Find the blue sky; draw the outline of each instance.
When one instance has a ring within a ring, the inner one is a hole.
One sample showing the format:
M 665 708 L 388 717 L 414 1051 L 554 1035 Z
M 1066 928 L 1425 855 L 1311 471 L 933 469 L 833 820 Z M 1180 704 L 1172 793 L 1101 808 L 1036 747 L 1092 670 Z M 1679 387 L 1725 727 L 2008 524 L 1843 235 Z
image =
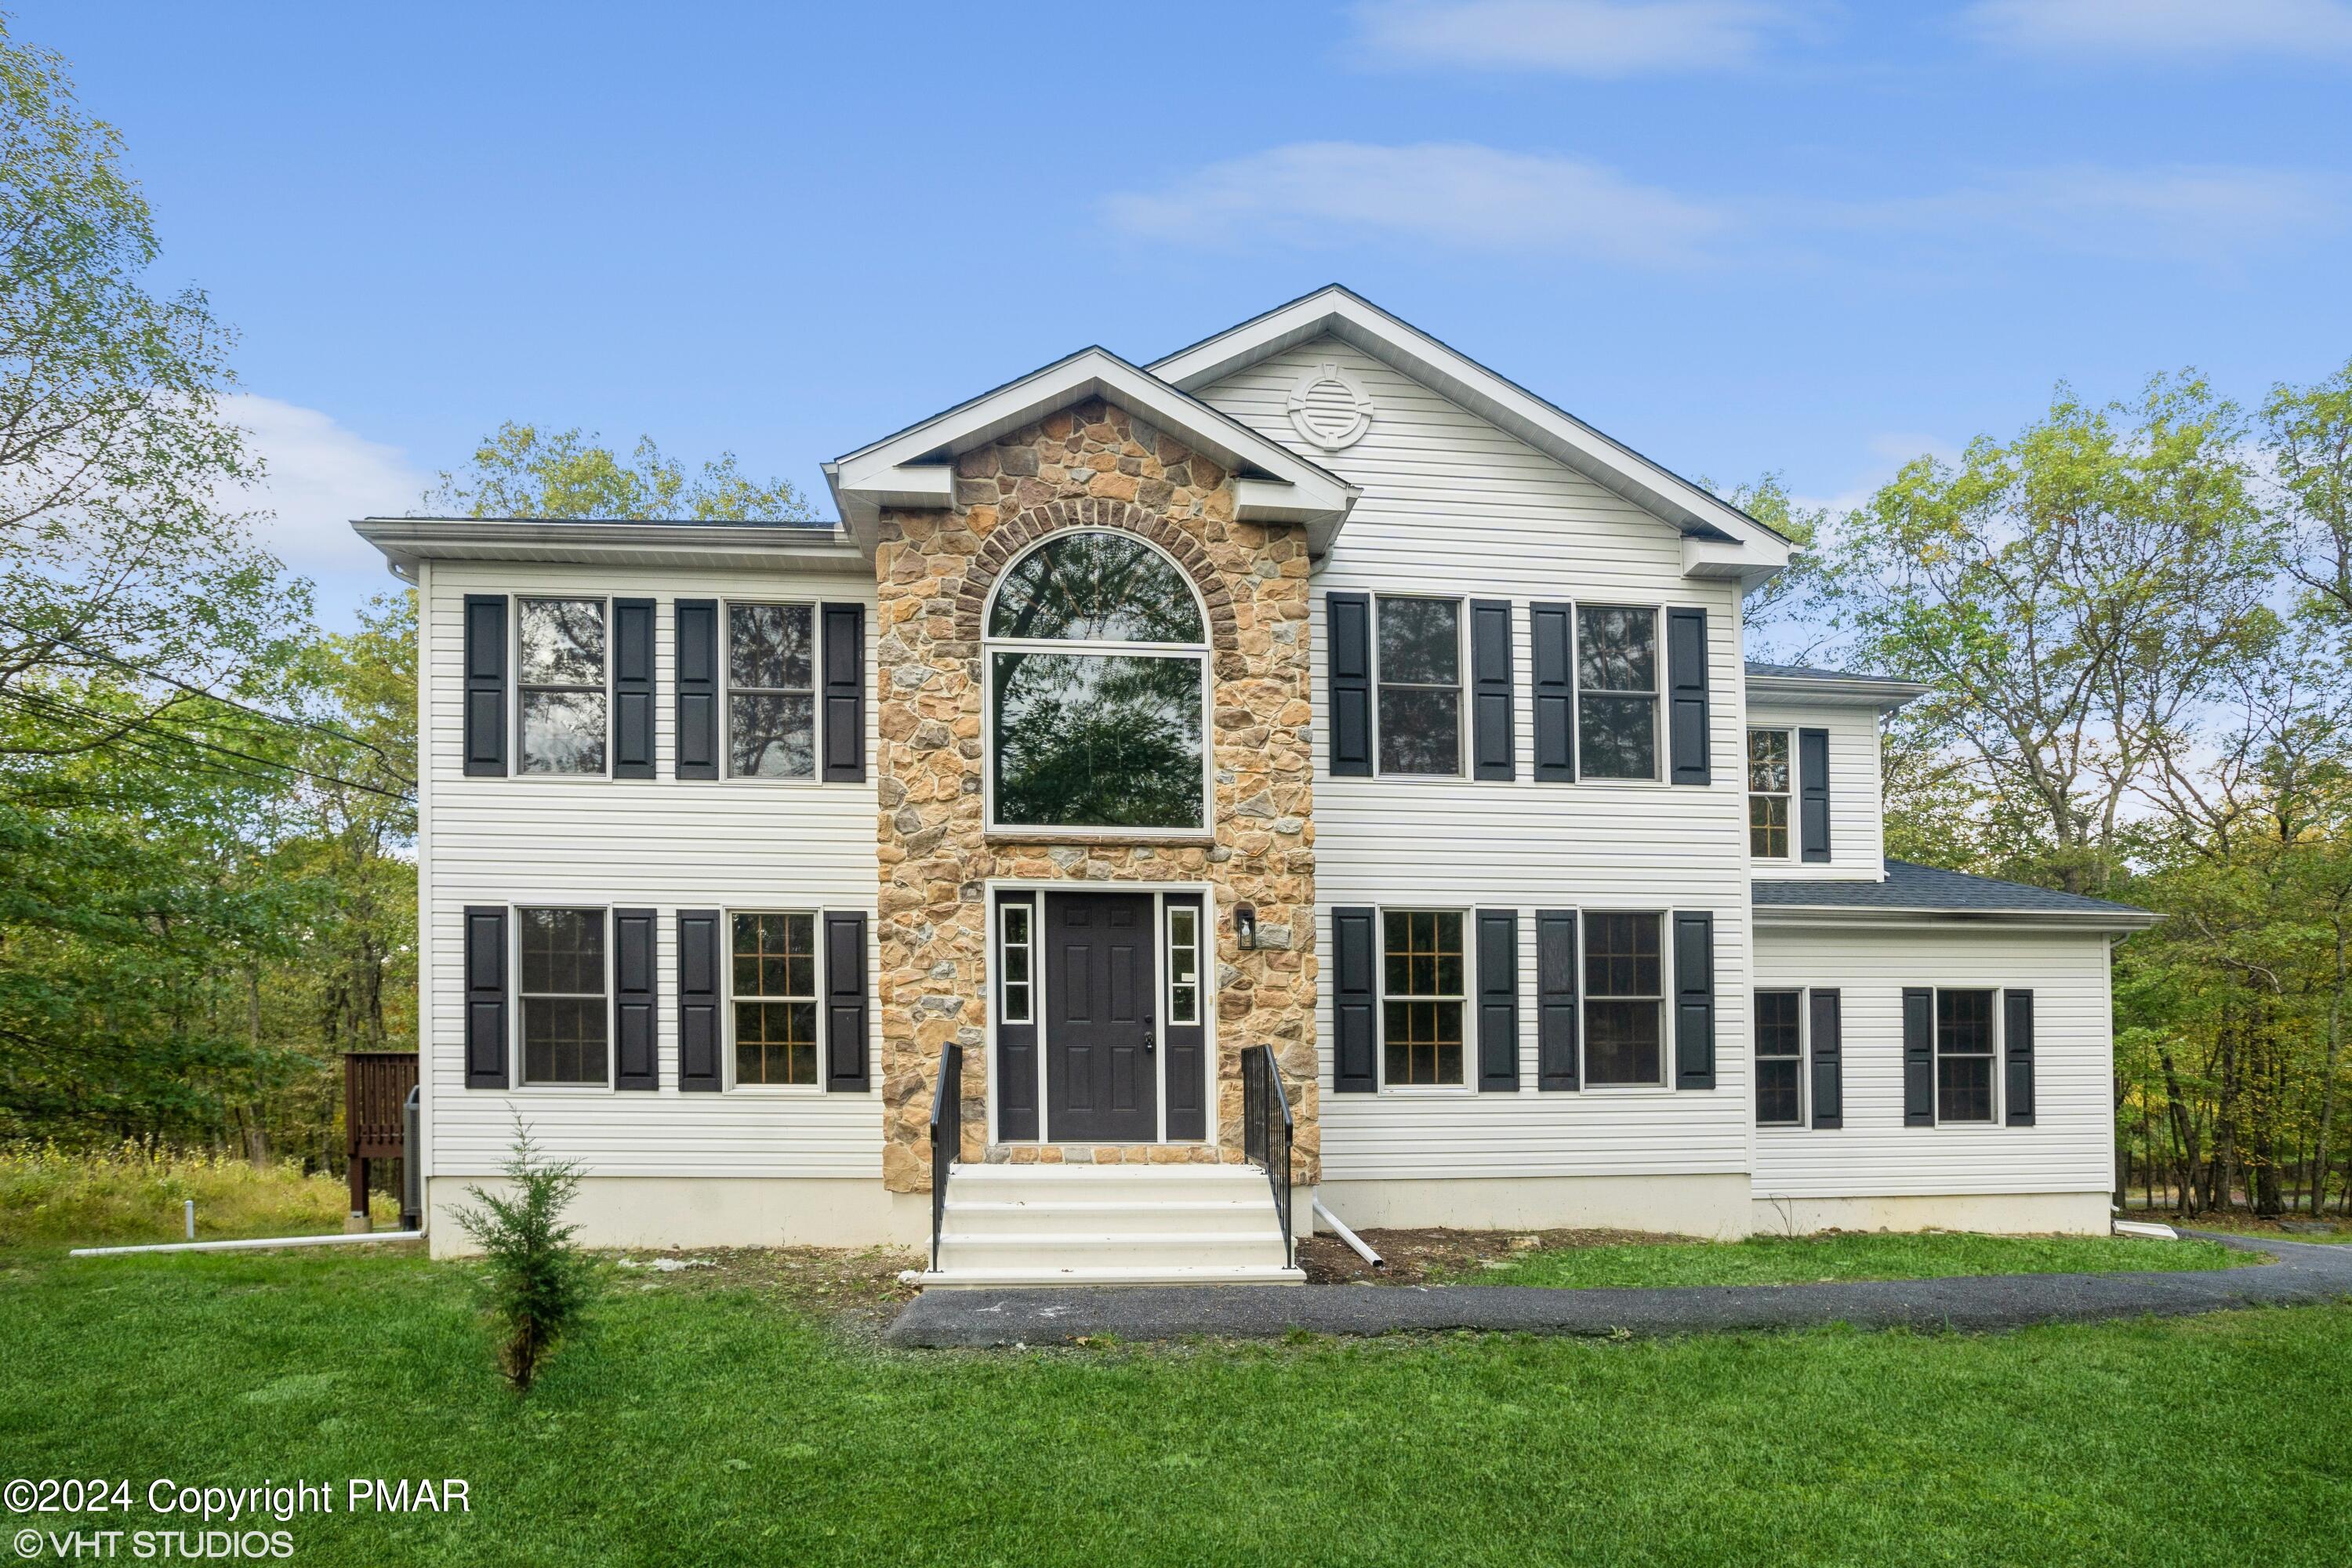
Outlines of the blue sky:
M 1774 0 L 1467 0 L 1464 3 L 1034 5 L 204 5 L 16 0 L 15 36 L 65 53 L 87 109 L 120 125 L 163 231 L 163 281 L 200 283 L 241 332 L 242 414 L 273 465 L 277 547 L 319 583 L 329 621 L 385 581 L 342 519 L 415 508 L 425 482 L 503 418 L 587 426 L 625 446 L 644 432 L 689 461 L 725 448 L 821 496 L 820 461 L 1089 342 L 1144 361 L 1336 279 L 1675 468 L 1729 484 L 1778 469 L 1801 496 L 1851 501 L 1906 458 L 2024 423 L 2063 377 L 2093 397 L 2127 396 L 2149 373 L 2193 363 L 2241 398 L 2325 374 L 2352 353 L 2345 247 L 2352 212 L 2352 3 L 2340 0 L 1997 0 L 1941 5 Z

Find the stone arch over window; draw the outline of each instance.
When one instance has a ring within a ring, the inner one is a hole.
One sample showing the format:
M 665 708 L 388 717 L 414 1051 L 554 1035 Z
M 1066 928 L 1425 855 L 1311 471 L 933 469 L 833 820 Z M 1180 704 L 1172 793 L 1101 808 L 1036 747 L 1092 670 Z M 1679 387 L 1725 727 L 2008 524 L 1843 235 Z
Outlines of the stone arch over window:
M 1007 517 L 987 538 L 976 553 L 957 597 L 955 614 L 958 639 L 976 649 L 983 636 L 987 611 L 999 579 L 1006 568 L 1032 546 L 1055 533 L 1071 530 L 1097 530 L 1131 533 L 1141 537 L 1175 562 L 1195 588 L 1207 616 L 1208 646 L 1221 656 L 1238 649 L 1232 595 L 1201 546 L 1192 536 L 1163 517 L 1132 502 L 1087 498 L 1058 500 Z

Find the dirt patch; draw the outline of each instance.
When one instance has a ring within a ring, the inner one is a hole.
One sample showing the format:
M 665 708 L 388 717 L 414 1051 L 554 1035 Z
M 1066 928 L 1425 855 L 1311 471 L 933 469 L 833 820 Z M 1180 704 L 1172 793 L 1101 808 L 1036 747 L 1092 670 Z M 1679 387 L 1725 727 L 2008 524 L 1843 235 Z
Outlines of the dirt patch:
M 1486 1263 L 1536 1249 L 1685 1242 L 1689 1237 L 1615 1230 L 1468 1231 L 1443 1228 L 1365 1229 L 1358 1233 L 1384 1259 L 1385 1268 L 1373 1269 L 1335 1236 L 1318 1235 L 1300 1241 L 1297 1259 L 1310 1282 L 1406 1285 L 1445 1282 L 1472 1282 Z
M 875 1336 L 919 1290 L 899 1279 L 900 1271 L 923 1267 L 924 1258 L 915 1251 L 884 1247 L 851 1250 L 811 1247 L 766 1248 L 635 1249 L 604 1254 L 613 1266 L 609 1288 L 618 1291 L 665 1289 L 754 1289 L 772 1292 L 782 1303 L 829 1318 L 857 1338 Z

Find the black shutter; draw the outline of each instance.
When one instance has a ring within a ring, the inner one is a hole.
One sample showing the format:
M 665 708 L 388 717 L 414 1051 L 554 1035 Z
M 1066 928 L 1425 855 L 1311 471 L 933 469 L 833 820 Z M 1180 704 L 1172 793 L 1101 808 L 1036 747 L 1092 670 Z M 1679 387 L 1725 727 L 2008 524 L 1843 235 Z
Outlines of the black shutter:
M 722 947 L 722 912 L 716 910 L 680 910 L 678 917 L 678 997 L 679 1089 L 684 1091 L 718 1091 L 721 1087 L 719 1044 L 720 972 Z
M 866 777 L 865 742 L 866 717 L 863 648 L 865 610 L 860 605 L 825 604 L 822 608 L 823 696 L 823 780 L 831 783 L 860 783 Z
M 1370 658 L 1370 597 L 1361 593 L 1330 593 L 1325 599 L 1329 637 L 1328 686 L 1328 764 L 1331 776 L 1368 777 L 1372 774 Z
M 1470 604 L 1473 692 L 1474 777 L 1479 780 L 1508 781 L 1515 778 L 1515 735 L 1510 605 L 1506 601 L 1472 600 Z
M 1710 782 L 1706 641 L 1706 613 L 1701 608 L 1670 608 L 1666 613 L 1667 623 L 1671 782 L 1675 784 L 1706 784 Z
M 467 906 L 463 910 L 466 1003 L 465 1053 L 467 1089 L 505 1089 L 509 1087 L 507 973 L 509 948 L 507 910 L 499 906 Z
M 1518 1047 L 1517 922 L 1515 910 L 1483 910 L 1476 912 L 1479 1077 L 1479 1091 L 1515 1091 L 1519 1089 Z
M 1815 989 L 1810 993 L 1811 1068 L 1812 1127 L 1824 1130 L 1841 1129 L 1843 1124 L 1841 993 L 1835 989 Z
M 1576 1090 L 1580 1088 L 1577 914 L 1569 910 L 1539 910 L 1537 914 L 1538 1089 L 1545 1090 Z
M 467 595 L 464 601 L 464 773 L 469 776 L 504 776 L 507 773 L 507 727 L 508 601 L 505 595 Z
M 613 601 L 614 778 L 655 778 L 655 601 L 648 599 L 616 599 Z
M 614 992 L 615 1089 L 650 1090 L 658 1089 L 656 944 L 656 911 L 646 909 L 614 910 Z
M 1540 782 L 1572 782 L 1576 777 L 1574 709 L 1573 611 L 1565 604 L 1535 604 L 1530 606 L 1531 655 L 1534 720 L 1534 777 Z
M 1333 996 L 1334 1092 L 1373 1092 L 1376 1088 L 1376 980 L 1375 911 L 1368 908 L 1341 908 L 1332 910 L 1334 958 Z
M 1803 862 L 1824 863 L 1832 859 L 1829 780 L 1829 737 L 1826 729 L 1800 729 L 1797 748 L 1801 852 Z
M 869 995 L 867 950 L 867 918 L 863 912 L 828 912 L 824 914 L 826 1090 L 864 1092 L 869 1089 Z
M 1904 1117 L 1905 1126 L 1931 1126 L 1935 1125 L 1934 993 L 1928 988 L 1906 988 L 1902 992 Z
M 716 779 L 718 775 L 719 651 L 718 602 L 710 599 L 679 599 L 675 604 L 677 723 L 675 776 L 680 779 Z
M 1675 1086 L 1676 1089 L 1712 1089 L 1716 1085 L 1715 1055 L 1715 1023 L 1716 1010 L 1711 912 L 1685 911 L 1674 914 Z
M 2005 1012 L 2003 1035 L 2006 1072 L 2007 1123 L 2013 1126 L 2032 1126 L 2035 1121 L 2034 1089 L 2033 993 L 2030 990 L 2010 990 L 2004 993 Z

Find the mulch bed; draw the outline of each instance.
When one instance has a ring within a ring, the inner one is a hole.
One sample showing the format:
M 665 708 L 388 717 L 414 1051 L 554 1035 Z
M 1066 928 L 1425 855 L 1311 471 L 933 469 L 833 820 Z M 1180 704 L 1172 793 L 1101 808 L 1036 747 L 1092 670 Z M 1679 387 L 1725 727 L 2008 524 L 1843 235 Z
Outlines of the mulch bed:
M 1301 1238 L 1297 1260 L 1311 1283 L 1363 1283 L 1387 1285 L 1412 1285 L 1473 1280 L 1486 1263 L 1534 1249 L 1679 1242 L 1689 1237 L 1607 1229 L 1562 1229 L 1534 1231 L 1471 1231 L 1433 1227 L 1368 1229 L 1357 1233 L 1384 1259 L 1385 1268 L 1373 1269 L 1335 1236 L 1322 1235 Z

